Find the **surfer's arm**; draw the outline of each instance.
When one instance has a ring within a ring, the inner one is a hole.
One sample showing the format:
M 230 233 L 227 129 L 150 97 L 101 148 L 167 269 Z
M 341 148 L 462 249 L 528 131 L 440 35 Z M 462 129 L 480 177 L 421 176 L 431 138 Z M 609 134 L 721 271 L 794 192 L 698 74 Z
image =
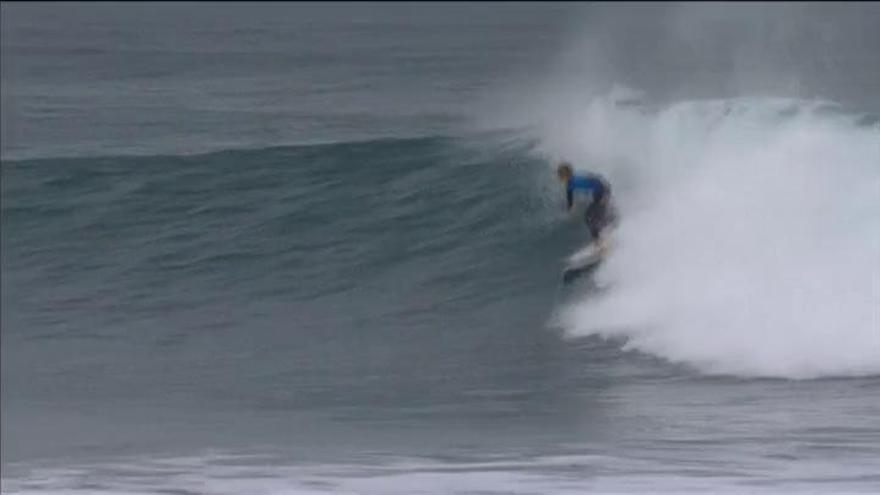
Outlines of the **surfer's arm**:
M 573 203 L 573 190 L 571 187 L 567 187 L 566 190 L 566 198 L 567 210 L 571 210 Z

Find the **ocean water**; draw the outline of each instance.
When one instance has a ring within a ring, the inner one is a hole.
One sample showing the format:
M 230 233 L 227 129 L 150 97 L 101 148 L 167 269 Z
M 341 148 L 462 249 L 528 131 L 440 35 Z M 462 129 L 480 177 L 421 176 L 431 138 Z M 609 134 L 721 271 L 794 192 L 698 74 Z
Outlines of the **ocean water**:
M 4 4 L 0 8 L 2 47 L 2 209 L 2 492 L 23 494 L 636 493 L 876 493 L 880 487 L 880 173 L 880 8 L 874 4 L 374 4 L 184 3 Z M 607 175 L 622 213 L 611 256 L 590 283 L 560 284 L 564 259 L 588 240 L 580 220 L 568 216 L 552 169 L 560 157 Z

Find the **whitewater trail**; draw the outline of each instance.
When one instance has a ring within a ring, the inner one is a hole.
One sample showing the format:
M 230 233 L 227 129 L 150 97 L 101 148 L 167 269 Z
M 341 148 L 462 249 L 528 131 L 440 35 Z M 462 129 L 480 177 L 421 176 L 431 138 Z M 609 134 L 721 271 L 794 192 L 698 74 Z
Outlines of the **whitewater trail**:
M 645 352 L 710 373 L 755 377 L 810 378 L 880 374 L 880 129 L 829 104 L 789 100 L 749 99 L 681 103 L 655 111 L 615 105 L 613 99 L 594 100 L 581 121 L 547 144 L 587 163 L 603 164 L 605 173 L 618 180 L 623 219 L 618 230 L 615 253 L 597 275 L 599 281 L 613 288 L 600 296 L 586 298 L 562 308 L 555 317 L 570 337 L 593 335 L 626 338 L 627 348 Z

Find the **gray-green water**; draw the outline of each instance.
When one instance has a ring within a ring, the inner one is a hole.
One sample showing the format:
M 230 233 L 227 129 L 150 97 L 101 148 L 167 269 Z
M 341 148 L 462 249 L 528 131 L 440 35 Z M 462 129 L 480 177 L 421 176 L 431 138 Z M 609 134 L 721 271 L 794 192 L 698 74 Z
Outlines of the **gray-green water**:
M 880 133 L 877 126 L 879 9 L 873 4 L 847 5 L 307 4 L 2 4 L 2 483 L 8 493 L 294 493 L 875 492 L 880 485 Z M 551 167 L 560 156 L 605 173 L 614 185 L 623 216 L 613 257 L 598 276 L 599 291 L 559 284 L 564 258 L 587 240 L 582 225 L 566 217 Z

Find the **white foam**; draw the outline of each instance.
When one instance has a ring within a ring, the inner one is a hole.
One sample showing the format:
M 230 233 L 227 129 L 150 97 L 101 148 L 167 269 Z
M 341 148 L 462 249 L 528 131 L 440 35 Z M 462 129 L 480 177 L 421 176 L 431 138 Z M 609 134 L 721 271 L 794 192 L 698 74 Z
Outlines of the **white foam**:
M 627 337 L 628 346 L 712 373 L 797 378 L 880 374 L 880 128 L 857 125 L 855 117 L 828 111 L 828 104 L 779 99 L 745 99 L 680 103 L 654 111 L 614 105 L 614 95 L 594 100 L 577 120 L 565 122 L 564 130 L 548 128 L 547 149 L 575 160 L 580 166 L 605 171 L 616 185 L 622 214 L 614 252 L 597 277 L 614 288 L 600 297 L 579 302 L 561 312 L 560 320 L 571 336 L 598 335 Z
M 835 464 L 807 461 L 803 469 L 783 469 L 777 476 L 756 478 L 738 476 L 735 469 L 720 474 L 709 465 L 699 474 L 681 472 L 681 464 L 659 465 L 654 460 L 597 455 L 575 454 L 513 459 L 489 458 L 480 462 L 457 462 L 420 459 L 395 458 L 382 462 L 295 465 L 268 459 L 250 459 L 230 454 L 183 457 L 129 459 L 111 463 L 54 468 L 31 469 L 28 475 L 3 480 L 3 492 L 34 495 L 77 494 L 82 495 L 180 493 L 202 493 L 207 495 L 256 494 L 272 495 L 309 494 L 367 494 L 540 493 L 566 494 L 591 493 L 741 493 L 747 481 L 763 481 L 767 485 L 749 485 L 748 493 L 819 493 L 814 481 L 834 476 L 835 484 L 821 483 L 821 493 L 864 493 L 876 466 L 861 463 Z

